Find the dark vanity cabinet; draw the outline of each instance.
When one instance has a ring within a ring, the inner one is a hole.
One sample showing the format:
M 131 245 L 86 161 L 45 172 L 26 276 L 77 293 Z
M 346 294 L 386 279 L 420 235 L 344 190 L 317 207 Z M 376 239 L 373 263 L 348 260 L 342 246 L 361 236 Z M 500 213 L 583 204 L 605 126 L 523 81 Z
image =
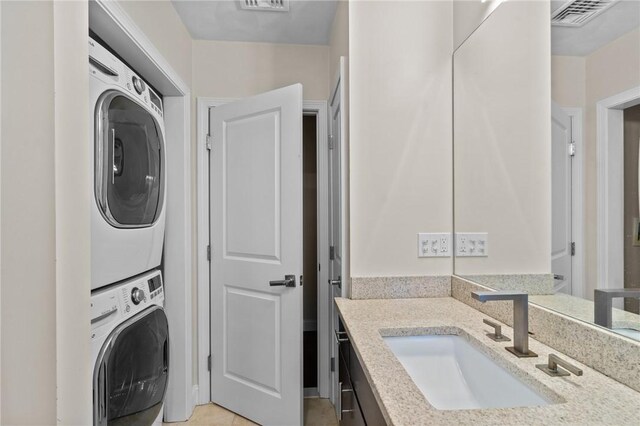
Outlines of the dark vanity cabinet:
M 386 424 L 371 388 L 366 378 L 362 367 L 340 320 L 339 328 L 336 332 L 336 337 L 339 343 L 339 376 L 340 406 L 339 412 L 341 413 L 340 424 L 346 426 L 359 426 L 363 425 L 374 426 L 381 426 Z

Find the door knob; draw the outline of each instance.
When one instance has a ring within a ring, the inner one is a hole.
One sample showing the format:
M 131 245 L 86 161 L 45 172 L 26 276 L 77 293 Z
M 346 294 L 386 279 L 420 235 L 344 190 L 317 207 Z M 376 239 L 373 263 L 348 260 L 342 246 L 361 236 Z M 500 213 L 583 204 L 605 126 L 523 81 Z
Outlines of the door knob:
M 279 280 L 269 281 L 270 286 L 279 286 L 294 287 L 296 286 L 296 282 L 295 275 L 285 275 L 285 279 L 283 280 Z
M 341 288 L 341 279 L 340 277 L 336 280 L 329 279 L 328 282 L 330 285 L 335 286 L 339 286 L 337 287 Z

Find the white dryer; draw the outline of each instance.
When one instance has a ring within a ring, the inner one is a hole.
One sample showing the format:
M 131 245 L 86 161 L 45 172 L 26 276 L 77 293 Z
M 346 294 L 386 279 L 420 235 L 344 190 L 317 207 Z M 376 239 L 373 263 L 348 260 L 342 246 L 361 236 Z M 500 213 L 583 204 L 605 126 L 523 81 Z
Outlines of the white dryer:
M 93 157 L 94 201 L 91 214 L 92 290 L 120 281 L 160 266 L 164 238 L 165 214 L 165 186 L 166 176 L 163 107 L 161 99 L 142 79 L 95 40 L 89 39 L 90 98 Z
M 99 289 L 91 294 L 91 334 L 93 373 L 93 400 L 94 426 L 141 425 L 161 424 L 163 402 L 167 387 L 169 370 L 169 338 L 168 321 L 163 309 L 164 294 L 161 272 L 156 270 L 119 284 Z

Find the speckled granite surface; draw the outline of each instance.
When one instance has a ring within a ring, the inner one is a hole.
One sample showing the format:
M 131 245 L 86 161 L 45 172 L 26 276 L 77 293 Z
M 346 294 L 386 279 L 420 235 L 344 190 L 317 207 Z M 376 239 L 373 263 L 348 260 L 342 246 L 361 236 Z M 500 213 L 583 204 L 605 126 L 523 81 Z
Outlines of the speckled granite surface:
M 554 280 L 552 274 L 504 274 L 502 275 L 462 275 L 462 277 L 469 280 L 489 287 L 496 290 L 520 290 L 532 295 L 544 295 L 553 294 L 554 290 Z
M 484 335 L 489 329 L 482 322 L 483 314 L 450 297 L 442 298 L 367 300 L 335 299 L 352 343 L 383 414 L 390 425 L 549 425 L 561 424 L 584 425 L 637 425 L 640 414 L 640 394 L 629 388 L 575 361 L 576 365 L 585 371 L 582 377 L 552 378 L 535 368 L 535 364 L 544 362 L 549 353 L 559 353 L 532 339 L 529 347 L 541 357 L 517 359 L 503 348 L 509 343 L 493 342 Z M 497 362 L 543 393 L 553 403 L 547 406 L 498 409 L 441 411 L 431 406 L 382 339 L 382 335 L 424 334 L 444 332 L 460 333 Z M 504 326 L 504 333 L 511 337 L 513 330 Z
M 535 339 L 540 341 L 608 376 L 640 392 L 640 342 L 619 335 L 594 325 L 572 318 L 534 304 L 529 305 L 529 331 L 535 335 Z M 452 279 L 452 296 L 464 303 L 506 324 L 512 325 L 512 302 L 493 302 L 481 303 L 471 298 L 471 291 L 478 290 L 487 290 L 481 286 L 455 276 Z M 640 425 L 640 412 L 638 417 Z
M 534 295 L 530 296 L 529 301 L 545 308 L 550 309 L 562 314 L 587 322 L 594 323 L 594 302 L 589 300 L 584 299 L 561 293 L 551 295 Z M 612 324 L 614 328 L 621 327 L 640 330 L 640 315 L 629 312 L 620 309 L 612 308 Z
M 374 299 L 438 297 L 446 297 L 451 295 L 451 276 L 419 276 L 397 277 L 353 277 L 351 280 L 351 299 Z

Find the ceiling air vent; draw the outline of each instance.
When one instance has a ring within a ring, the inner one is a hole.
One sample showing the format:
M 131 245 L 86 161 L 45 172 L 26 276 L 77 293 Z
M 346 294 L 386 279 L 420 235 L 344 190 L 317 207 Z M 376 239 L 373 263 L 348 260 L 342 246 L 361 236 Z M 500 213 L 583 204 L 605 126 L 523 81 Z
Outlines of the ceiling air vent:
M 617 2 L 619 0 L 571 0 L 553 12 L 551 19 L 552 25 L 561 26 L 580 27 L 598 15 Z
M 289 12 L 289 0 L 240 0 L 241 8 L 246 10 L 263 11 Z

